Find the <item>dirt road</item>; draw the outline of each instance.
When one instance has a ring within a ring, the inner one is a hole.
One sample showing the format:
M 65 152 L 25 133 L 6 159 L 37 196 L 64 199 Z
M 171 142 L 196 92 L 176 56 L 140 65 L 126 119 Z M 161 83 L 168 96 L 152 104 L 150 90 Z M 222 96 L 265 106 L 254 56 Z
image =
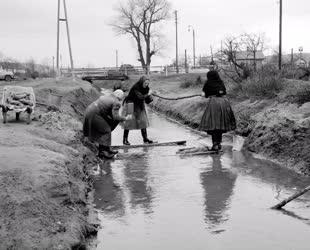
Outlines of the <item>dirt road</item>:
M 15 113 L 10 113 L 8 124 L 0 124 L 0 249 L 67 249 L 82 244 L 86 235 L 97 230 L 87 220 L 88 215 L 87 196 L 89 190 L 87 165 L 92 165 L 93 153 L 83 146 L 79 137 L 81 126 L 80 116 L 84 107 L 96 97 L 96 93 L 91 90 L 87 83 L 66 81 L 56 83 L 54 80 L 39 80 L 30 82 L 9 83 L 24 86 L 33 86 L 38 101 L 48 103 L 50 99 L 48 97 L 51 91 L 63 95 L 59 111 L 49 111 L 47 106 L 36 106 L 32 123 L 28 126 L 22 116 L 20 121 L 15 121 Z M 71 108 L 71 104 L 75 106 L 75 111 Z

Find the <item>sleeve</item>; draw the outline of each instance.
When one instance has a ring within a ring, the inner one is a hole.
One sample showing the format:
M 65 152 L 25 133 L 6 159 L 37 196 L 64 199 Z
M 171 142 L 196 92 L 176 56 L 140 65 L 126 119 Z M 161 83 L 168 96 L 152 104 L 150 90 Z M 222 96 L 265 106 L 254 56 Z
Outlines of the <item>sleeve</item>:
M 202 90 L 205 94 L 205 98 L 206 97 L 208 96 L 207 91 L 208 93 L 207 88 L 207 82 L 205 82 L 205 83 Z
M 137 90 L 135 90 L 134 93 L 139 100 L 144 100 L 148 95 L 149 94 L 144 95 L 140 92 Z
M 114 120 L 119 121 L 124 121 L 126 120 L 124 116 L 120 115 L 120 113 L 121 103 L 117 102 L 113 104 L 112 109 L 112 115 Z

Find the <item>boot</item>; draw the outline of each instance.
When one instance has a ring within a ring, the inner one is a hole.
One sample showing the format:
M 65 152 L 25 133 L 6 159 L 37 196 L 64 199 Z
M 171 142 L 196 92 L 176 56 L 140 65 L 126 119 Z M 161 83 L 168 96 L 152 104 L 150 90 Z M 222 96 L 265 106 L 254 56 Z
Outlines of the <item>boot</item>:
M 153 142 L 153 141 L 147 138 L 147 130 L 145 129 L 141 129 L 141 133 L 143 138 L 143 142 L 147 144 L 152 144 Z
M 115 155 L 109 152 L 109 148 L 110 147 L 106 146 L 100 144 L 98 150 L 98 156 L 100 159 L 104 159 L 104 158 L 108 159 L 112 159 L 114 156 Z
M 108 149 L 108 152 L 115 155 L 116 154 L 120 151 L 116 150 L 113 150 L 110 146 Z
M 130 145 L 129 141 L 128 140 L 129 130 L 124 129 L 126 130 L 124 130 L 123 139 L 123 144 L 126 145 Z
M 213 151 L 219 151 L 219 145 L 217 139 L 218 139 L 216 134 L 214 131 L 212 134 L 212 146 L 210 150 Z

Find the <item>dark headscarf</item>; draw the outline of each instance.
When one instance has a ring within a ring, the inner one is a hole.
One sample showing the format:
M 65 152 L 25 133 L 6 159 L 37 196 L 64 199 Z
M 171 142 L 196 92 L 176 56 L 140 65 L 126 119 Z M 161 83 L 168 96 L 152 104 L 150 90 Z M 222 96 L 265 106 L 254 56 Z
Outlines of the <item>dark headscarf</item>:
M 217 71 L 213 70 L 212 70 L 207 73 L 207 80 L 203 88 L 204 93 L 205 91 L 205 96 L 208 97 L 214 95 L 225 95 L 226 93 L 226 89 L 224 84 L 219 75 Z
M 124 102 L 133 102 L 138 105 L 139 105 L 142 109 L 144 105 L 144 100 L 142 100 L 138 99 L 135 92 L 137 91 L 141 93 L 143 95 L 147 95 L 149 92 L 149 87 L 143 87 L 143 83 L 150 78 L 146 77 L 147 76 L 142 76 L 131 88 L 129 92 L 127 97 L 125 98 Z

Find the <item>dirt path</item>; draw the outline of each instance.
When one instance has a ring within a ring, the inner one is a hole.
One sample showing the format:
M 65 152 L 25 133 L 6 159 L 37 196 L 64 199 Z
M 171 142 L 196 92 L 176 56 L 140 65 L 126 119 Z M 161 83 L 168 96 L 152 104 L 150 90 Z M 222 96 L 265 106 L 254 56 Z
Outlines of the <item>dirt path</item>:
M 28 126 L 23 119 L 17 123 L 11 113 L 8 124 L 0 124 L 0 243 L 0 249 L 70 249 L 83 243 L 85 236 L 97 230 L 87 220 L 88 215 L 87 196 L 89 189 L 87 166 L 92 164 L 94 154 L 81 144 L 79 135 L 81 128 L 80 116 L 83 112 L 83 108 L 96 97 L 88 85 L 81 82 L 75 83 L 57 83 L 51 80 L 43 80 L 34 82 L 15 83 L 24 86 L 34 86 L 37 99 L 47 102 L 47 96 L 51 89 L 63 95 L 62 104 L 60 108 L 61 112 L 48 111 L 46 106 L 36 107 L 32 123 Z M 75 106 L 77 114 L 73 110 L 71 105 Z

